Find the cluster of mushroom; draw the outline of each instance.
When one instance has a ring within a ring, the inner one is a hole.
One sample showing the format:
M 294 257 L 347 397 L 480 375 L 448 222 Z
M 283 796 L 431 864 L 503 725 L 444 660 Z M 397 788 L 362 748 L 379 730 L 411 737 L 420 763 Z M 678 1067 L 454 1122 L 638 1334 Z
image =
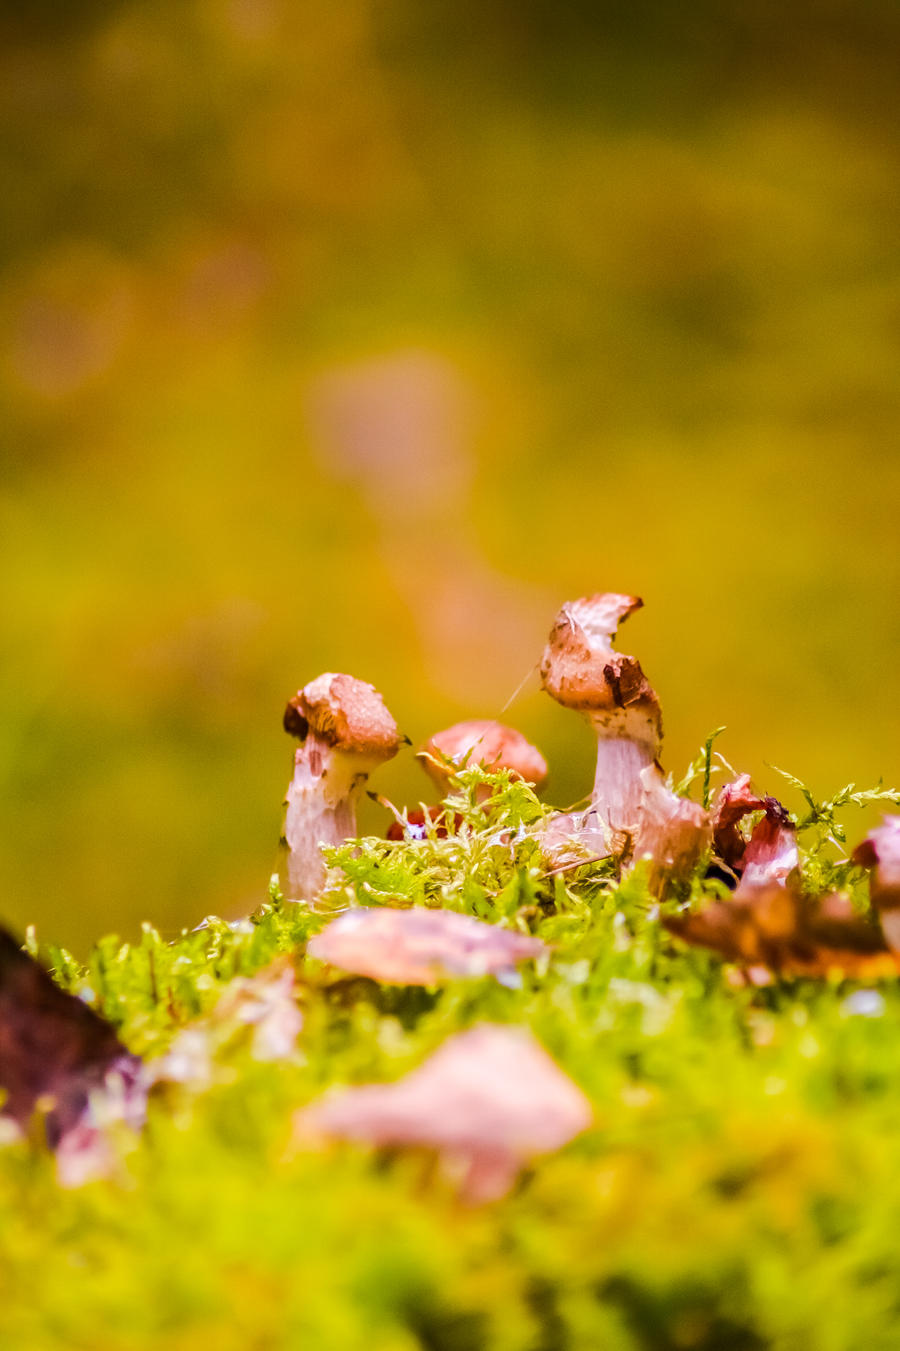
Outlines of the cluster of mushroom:
M 873 869 L 872 901 L 883 927 L 859 919 L 840 896 L 810 901 L 799 886 L 797 844 L 788 815 L 775 799 L 755 795 L 745 774 L 724 787 L 709 810 L 672 791 L 659 764 L 663 733 L 659 701 L 637 658 L 613 649 L 617 626 L 643 605 L 639 597 L 602 592 L 561 606 L 539 664 L 543 688 L 559 703 L 586 716 L 598 740 L 593 790 L 585 810 L 552 813 L 541 828 L 541 846 L 550 868 L 566 859 L 615 858 L 623 869 L 642 862 L 651 892 L 661 899 L 707 856 L 714 874 L 726 878 L 734 890 L 730 900 L 710 903 L 700 913 L 667 919 L 669 929 L 686 941 L 702 944 L 743 965 L 807 974 L 837 968 L 849 973 L 896 969 L 900 947 L 900 818 L 890 818 L 855 852 L 855 861 Z M 314 901 L 327 881 L 320 845 L 336 845 L 356 835 L 355 806 L 371 771 L 396 753 L 404 739 L 374 686 L 349 676 L 328 673 L 306 685 L 288 704 L 284 727 L 301 740 L 287 797 L 285 893 L 290 900 Z M 455 767 L 470 762 L 491 771 L 506 769 L 538 788 L 548 773 L 545 759 L 519 732 L 492 720 L 462 721 L 432 737 L 419 752 L 423 766 L 443 794 Z M 426 834 L 425 812 L 411 810 L 390 828 L 389 838 L 414 840 Z M 440 834 L 456 828 L 444 807 L 428 808 L 432 828 Z M 761 813 L 747 839 L 740 823 Z
M 552 860 L 575 841 L 596 856 L 617 855 L 623 860 L 649 858 L 653 890 L 661 893 L 670 879 L 687 874 L 711 840 L 711 827 L 707 812 L 668 789 L 658 761 L 662 737 L 659 703 L 636 658 L 612 650 L 617 625 L 643 603 L 636 597 L 605 593 L 561 607 L 540 663 L 543 686 L 558 703 L 586 714 L 597 736 L 597 768 L 589 807 L 583 813 L 556 813 L 543 837 L 545 851 Z M 320 846 L 337 844 L 355 835 L 355 807 L 371 771 L 396 753 L 404 740 L 375 687 L 348 675 L 326 673 L 302 688 L 287 704 L 284 727 L 300 740 L 288 793 L 284 837 L 287 850 L 285 893 L 291 900 L 314 901 L 326 881 Z M 545 758 L 519 731 L 489 719 L 461 722 L 432 737 L 419 752 L 424 768 L 442 792 L 446 790 L 453 767 L 472 762 L 492 771 L 506 769 L 538 788 L 548 774 Z M 425 832 L 425 814 L 415 810 L 391 828 L 390 838 L 413 838 Z M 431 811 L 439 830 L 452 826 L 437 807 Z
M 756 795 L 746 774 L 723 787 L 709 810 L 672 792 L 659 765 L 662 731 L 658 699 L 635 657 L 613 650 L 616 627 L 643 603 L 636 597 L 605 593 L 563 605 L 554 623 L 540 665 L 543 687 L 556 701 L 585 715 L 597 736 L 597 765 L 589 803 L 583 811 L 553 813 L 541 826 L 540 843 L 550 869 L 570 850 L 576 862 L 588 855 L 646 867 L 649 886 L 659 898 L 708 858 L 712 872 L 732 888 L 726 899 L 707 900 L 700 910 L 664 914 L 662 923 L 677 939 L 708 948 L 739 966 L 738 978 L 761 984 L 774 975 L 877 977 L 900 972 L 900 816 L 888 817 L 853 853 L 854 862 L 871 870 L 872 917 L 859 916 L 841 894 L 812 898 L 802 890 L 795 825 L 777 799 Z M 184 1031 L 152 1067 L 127 1051 L 110 1025 L 78 998 L 59 989 L 44 969 L 0 928 L 0 1122 L 23 1132 L 45 1103 L 47 1139 L 57 1154 L 61 1180 L 73 1185 L 108 1172 L 114 1161 L 105 1127 L 118 1120 L 140 1131 L 150 1086 L 173 1082 L 212 1083 L 214 1052 L 236 1036 L 248 1037 L 255 1059 L 291 1058 L 303 1023 L 290 959 L 231 985 L 212 1014 Z M 506 1192 L 523 1166 L 566 1143 L 591 1124 L 591 1104 L 527 1030 L 483 1023 L 446 1040 L 417 1068 L 396 1082 L 338 1089 L 297 1113 L 295 1139 L 334 1138 L 437 1151 L 470 1201 L 492 1200 Z M 291 900 L 313 903 L 328 882 L 322 849 L 356 837 L 356 806 L 371 771 L 396 754 L 404 739 L 374 686 L 345 674 L 325 673 L 302 688 L 286 705 L 284 728 L 299 740 L 286 800 L 284 893 Z M 517 983 L 519 963 L 549 959 L 541 939 L 446 909 L 355 908 L 337 916 L 306 945 L 308 958 L 380 982 L 422 986 L 466 976 Z M 435 734 L 418 754 L 443 795 L 457 766 L 468 763 L 509 772 L 538 787 L 548 774 L 545 759 L 518 731 L 493 721 L 468 721 Z M 446 807 L 403 814 L 390 833 L 409 840 L 456 829 Z

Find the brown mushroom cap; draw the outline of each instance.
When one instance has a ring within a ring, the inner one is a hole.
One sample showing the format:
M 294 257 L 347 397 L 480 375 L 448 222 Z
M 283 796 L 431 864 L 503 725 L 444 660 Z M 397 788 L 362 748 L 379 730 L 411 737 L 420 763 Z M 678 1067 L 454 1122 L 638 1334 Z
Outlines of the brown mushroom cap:
M 284 717 L 285 730 L 302 740 L 311 734 L 335 749 L 372 757 L 389 758 L 395 754 L 402 740 L 396 724 L 384 704 L 381 696 L 373 685 L 345 674 L 325 673 L 307 684 L 288 702 Z
M 468 761 L 492 772 L 504 769 L 511 771 L 530 784 L 540 785 L 547 776 L 548 768 L 544 757 L 519 731 L 493 720 L 470 720 L 458 723 L 432 736 L 419 753 L 424 768 L 440 790 L 446 786 L 449 773 L 440 761 L 444 758 L 458 764 Z
M 561 704 L 594 716 L 608 727 L 608 734 L 616 735 L 620 721 L 623 735 L 632 735 L 631 725 L 648 724 L 657 738 L 662 737 L 658 699 L 635 657 L 615 652 L 611 646 L 618 624 L 643 605 L 641 598 L 613 593 L 601 593 L 564 604 L 556 618 L 540 665 L 544 689 Z

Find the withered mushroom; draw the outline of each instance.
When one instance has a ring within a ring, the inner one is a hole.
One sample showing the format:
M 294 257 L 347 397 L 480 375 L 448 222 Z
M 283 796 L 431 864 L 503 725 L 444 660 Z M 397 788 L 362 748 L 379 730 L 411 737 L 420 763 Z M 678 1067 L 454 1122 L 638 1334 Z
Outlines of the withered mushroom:
M 556 618 L 540 664 L 543 687 L 561 705 L 584 713 L 597 736 L 597 762 L 590 809 L 611 847 L 619 834 L 633 835 L 637 827 L 644 790 L 641 771 L 655 764 L 663 738 L 659 702 L 635 657 L 613 651 L 612 641 L 619 623 L 644 604 L 637 596 L 604 593 L 565 604 Z
M 542 658 L 541 673 L 544 689 L 563 706 L 585 713 L 597 736 L 597 764 L 589 811 L 551 822 L 549 837 L 554 849 L 564 844 L 566 833 L 602 854 L 619 853 L 652 860 L 650 884 L 658 893 L 672 876 L 689 871 L 709 841 L 708 815 L 703 808 L 671 792 L 657 763 L 663 737 L 659 701 L 635 657 L 614 651 L 612 643 L 618 624 L 643 605 L 638 597 L 613 593 L 602 593 L 564 605 L 557 616 Z
M 356 804 L 369 773 L 396 753 L 403 739 L 381 696 L 371 684 L 345 674 L 325 673 L 303 687 L 288 703 L 284 717 L 285 730 L 302 741 L 294 756 L 294 773 L 287 792 L 283 838 L 287 853 L 287 872 L 283 892 L 288 899 L 310 901 L 320 893 L 327 874 L 320 846 L 339 844 L 356 835 Z

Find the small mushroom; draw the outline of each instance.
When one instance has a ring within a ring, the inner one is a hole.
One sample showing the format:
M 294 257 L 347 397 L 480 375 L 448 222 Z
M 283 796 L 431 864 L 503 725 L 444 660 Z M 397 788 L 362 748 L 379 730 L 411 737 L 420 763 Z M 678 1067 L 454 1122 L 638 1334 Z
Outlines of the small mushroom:
M 423 768 L 443 795 L 447 789 L 452 771 L 450 767 L 468 764 L 478 765 L 488 772 L 507 770 L 536 787 L 544 782 L 548 771 L 546 761 L 539 751 L 517 730 L 493 720 L 468 720 L 454 725 L 432 736 L 419 753 Z
M 337 845 L 356 835 L 356 804 L 371 770 L 395 755 L 403 739 L 381 696 L 371 684 L 345 674 L 325 673 L 302 688 L 288 703 L 284 717 L 285 730 L 302 741 L 294 756 L 294 773 L 287 792 L 283 842 L 287 851 L 286 899 L 311 901 L 321 892 L 327 873 L 320 846 Z
M 597 736 L 597 763 L 590 811 L 591 823 L 610 851 L 617 838 L 633 836 L 637 829 L 645 787 L 640 773 L 654 764 L 661 748 L 662 730 L 659 703 L 636 658 L 613 651 L 612 641 L 619 623 L 644 604 L 638 597 L 606 593 L 564 604 L 556 618 L 540 664 L 543 687 L 561 705 L 585 713 Z
M 885 815 L 882 819 L 882 824 L 871 832 L 854 851 L 852 856 L 855 863 L 873 870 L 870 884 L 872 905 L 878 910 L 885 937 L 892 950 L 900 952 L 900 816 Z
M 544 757 L 519 731 L 492 720 L 469 720 L 455 724 L 431 737 L 417 754 L 426 772 L 443 796 L 447 793 L 453 766 L 478 765 L 490 773 L 505 769 L 535 787 L 542 785 L 548 771 Z M 387 838 L 394 841 L 425 839 L 430 824 L 440 838 L 457 829 L 462 817 L 438 805 L 423 809 L 417 808 L 409 811 L 392 823 L 387 832 Z M 476 787 L 476 800 L 485 801 L 491 792 L 487 784 Z

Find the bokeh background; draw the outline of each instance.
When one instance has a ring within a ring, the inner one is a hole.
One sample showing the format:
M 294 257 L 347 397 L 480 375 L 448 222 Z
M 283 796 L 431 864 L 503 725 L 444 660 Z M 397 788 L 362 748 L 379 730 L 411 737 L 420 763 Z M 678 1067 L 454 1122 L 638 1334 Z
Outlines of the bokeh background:
M 0 696 L 0 911 L 80 950 L 102 931 L 132 935 L 144 917 L 166 930 L 257 905 L 273 868 L 292 747 L 279 728 L 285 697 L 324 668 L 372 679 L 414 741 L 465 715 L 503 715 L 538 740 L 553 764 L 549 795 L 563 805 L 590 784 L 590 734 L 538 692 L 533 666 L 560 601 L 599 589 L 638 591 L 647 605 L 621 635 L 659 689 L 667 722 L 666 765 L 680 772 L 710 728 L 728 723 L 723 751 L 772 787 L 767 761 L 789 767 L 819 791 L 900 775 L 897 689 L 900 471 L 900 9 L 894 0 L 559 4 L 554 0 L 38 0 L 0 10 L 0 404 L 2 408 Z M 400 802 L 429 794 L 408 753 L 373 783 Z M 372 804 L 364 824 L 382 830 L 386 816 Z

